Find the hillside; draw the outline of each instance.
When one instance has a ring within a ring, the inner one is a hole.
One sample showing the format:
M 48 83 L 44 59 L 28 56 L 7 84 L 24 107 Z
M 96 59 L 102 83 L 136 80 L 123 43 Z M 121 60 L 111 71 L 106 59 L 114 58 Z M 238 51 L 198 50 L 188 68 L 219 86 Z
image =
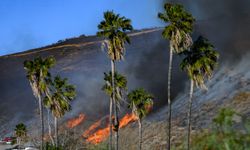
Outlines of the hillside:
M 33 118 L 36 114 L 37 103 L 32 94 L 32 92 L 28 82 L 25 76 L 25 72 L 23 68 L 23 62 L 26 60 L 32 59 L 37 56 L 41 56 L 43 57 L 52 55 L 56 58 L 57 62 L 56 66 L 53 68 L 52 73 L 61 75 L 68 78 L 70 82 L 76 85 L 77 89 L 77 97 L 73 105 L 73 111 L 66 116 L 66 119 L 76 115 L 82 112 L 88 116 L 89 120 L 95 120 L 108 114 L 107 104 L 108 106 L 108 98 L 101 89 L 103 83 L 103 73 L 109 71 L 110 66 L 110 62 L 104 51 L 101 50 L 101 39 L 94 36 L 87 37 L 73 38 L 46 47 L 30 50 L 20 53 L 0 57 L 0 70 L 1 68 L 0 85 L 1 93 L 0 97 L 1 107 L 0 111 L 1 117 L 0 122 L 1 126 L 1 130 L 13 130 L 5 127 L 16 124 L 18 122 L 23 121 L 27 122 Z M 144 55 L 148 55 L 149 52 L 156 50 L 161 52 L 153 58 L 152 58 L 148 68 L 144 69 L 145 71 L 152 72 L 148 70 L 160 70 L 165 73 L 162 75 L 162 79 L 166 74 L 165 68 L 168 66 L 162 62 L 167 58 L 167 42 L 161 38 L 161 29 L 154 29 L 144 30 L 130 33 L 132 44 L 127 47 L 126 58 L 123 63 L 118 63 L 119 71 L 126 75 L 129 80 L 131 81 L 130 88 L 141 86 L 143 86 L 149 89 L 154 89 L 154 87 L 158 86 L 160 78 L 152 80 L 142 80 L 140 72 L 136 72 L 139 68 L 144 66 Z M 156 105 L 161 106 L 161 100 L 165 96 L 161 94 L 164 89 L 161 84 L 162 91 L 153 90 L 159 99 Z M 97 107 L 99 108 L 97 112 L 92 109 Z M 166 54 L 163 55 L 159 54 L 162 52 Z M 148 79 L 152 78 L 148 75 Z M 156 38 L 152 39 L 152 37 L 158 37 Z
M 192 116 L 192 133 L 193 137 L 200 134 L 201 130 L 212 128 L 211 124 L 213 119 L 218 113 L 221 108 L 230 108 L 247 118 L 250 118 L 250 112 L 249 108 L 250 104 L 250 71 L 245 69 L 250 67 L 250 63 L 246 63 L 247 56 L 237 65 L 233 66 L 229 65 L 225 65 L 218 70 L 214 76 L 212 80 L 207 83 L 208 91 L 195 90 L 194 94 L 194 98 Z M 165 149 L 166 145 L 167 131 L 166 129 L 167 125 L 167 107 L 163 107 L 159 111 L 152 114 L 143 121 L 143 149 L 154 150 Z M 173 146 L 178 146 L 183 143 L 185 139 L 186 129 L 187 123 L 188 81 L 185 89 L 186 93 L 181 93 L 176 97 L 175 101 L 172 106 L 173 112 L 173 117 L 172 138 Z M 138 126 L 137 122 L 130 124 L 127 128 L 121 129 L 120 136 L 120 142 L 122 146 L 121 149 L 124 150 L 128 149 L 135 150 L 137 149 L 138 137 Z M 100 144 L 104 146 L 107 141 Z
M 0 80 L 0 87 L 1 91 L 0 98 L 0 137 L 7 134 L 11 134 L 15 124 L 23 122 L 29 125 L 33 123 L 35 118 L 37 118 L 37 104 L 25 75 L 23 64 L 24 60 L 32 59 L 37 56 L 48 56 L 52 55 L 56 58 L 57 62 L 56 66 L 52 69 L 52 74 L 59 74 L 68 78 L 70 82 L 76 85 L 77 89 L 77 97 L 73 104 L 71 113 L 70 111 L 61 122 L 64 122 L 83 113 L 86 117 L 85 122 L 80 125 L 77 130 L 80 136 L 89 125 L 108 115 L 108 101 L 109 99 L 101 89 L 104 83 L 103 78 L 103 72 L 110 71 L 110 62 L 106 54 L 101 48 L 102 39 L 92 36 L 87 37 L 81 36 L 79 37 L 60 41 L 57 43 L 45 47 L 34 49 L 19 53 L 0 57 L 0 67 L 1 71 Z M 193 129 L 197 130 L 208 127 L 212 118 L 221 107 L 226 106 L 232 107 L 245 115 L 249 115 L 249 107 L 250 73 L 248 68 L 250 68 L 249 56 L 248 52 L 250 45 L 248 37 L 250 37 L 246 25 L 240 27 L 247 32 L 241 34 L 236 30 L 233 32 L 227 32 L 235 27 L 233 25 L 227 28 L 223 25 L 210 23 L 213 22 L 218 22 L 218 20 L 213 20 L 209 22 L 203 21 L 196 24 L 197 28 L 194 34 L 194 38 L 201 34 L 211 40 L 220 54 L 220 61 L 213 78 L 207 83 L 208 87 L 208 91 L 195 90 L 194 96 L 194 106 Z M 146 149 L 161 149 L 165 144 L 165 122 L 167 111 L 166 106 L 168 47 L 168 42 L 161 37 L 162 28 L 157 28 L 133 32 L 129 34 L 131 38 L 131 45 L 126 45 L 127 50 L 124 62 L 117 63 L 118 71 L 127 76 L 129 90 L 133 89 L 137 87 L 142 87 L 154 95 L 155 99 L 153 111 L 145 120 L 144 131 L 146 133 L 143 144 L 148 146 Z M 179 66 L 180 57 L 174 57 L 172 93 L 173 103 L 173 115 L 176 131 L 176 135 L 183 131 L 186 125 L 185 121 L 186 115 L 187 100 L 187 95 L 189 84 L 185 73 L 180 71 Z M 128 142 L 124 143 L 124 149 L 134 149 L 136 140 L 133 140 L 137 133 L 137 124 L 133 123 L 121 131 L 121 142 L 123 142 L 122 137 L 130 137 Z M 241 20 L 246 24 L 250 24 L 250 20 L 246 18 Z M 217 34 L 218 31 L 228 34 Z M 126 112 L 126 106 L 121 111 Z M 182 137 L 178 135 L 174 137 Z

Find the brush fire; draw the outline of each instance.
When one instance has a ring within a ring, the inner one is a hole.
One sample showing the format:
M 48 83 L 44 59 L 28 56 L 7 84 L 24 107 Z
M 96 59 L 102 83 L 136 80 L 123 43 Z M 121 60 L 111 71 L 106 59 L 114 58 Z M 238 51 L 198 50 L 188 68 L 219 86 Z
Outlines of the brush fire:
M 73 128 L 77 126 L 84 121 L 86 117 L 85 114 L 82 113 L 81 112 L 77 118 L 70 119 L 67 123 L 67 127 L 69 128 Z
M 107 124 L 105 128 L 101 128 L 101 125 L 102 119 L 93 124 L 84 132 L 82 136 L 87 139 L 86 140 L 86 141 L 93 144 L 97 144 L 105 140 L 109 135 L 109 123 Z M 127 114 L 122 118 L 120 119 L 120 123 L 119 128 L 122 128 L 126 126 L 130 123 L 135 121 L 138 120 L 136 116 L 133 114 Z M 104 117 L 107 118 L 109 117 Z

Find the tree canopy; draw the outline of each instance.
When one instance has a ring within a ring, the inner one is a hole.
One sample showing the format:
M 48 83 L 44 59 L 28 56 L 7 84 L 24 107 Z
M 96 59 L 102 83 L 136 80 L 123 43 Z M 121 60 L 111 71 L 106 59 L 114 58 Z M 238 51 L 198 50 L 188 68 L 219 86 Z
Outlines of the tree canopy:
M 100 23 L 98 26 L 99 31 L 97 32 L 97 36 L 106 38 L 105 39 L 104 43 L 107 47 L 108 54 L 111 60 L 122 60 L 125 52 L 125 43 L 130 43 L 130 40 L 126 32 L 126 31 L 130 31 L 134 29 L 133 28 L 131 24 L 131 20 L 124 17 L 122 17 L 118 14 L 116 14 L 112 11 L 106 11 L 104 14 L 104 20 L 100 22 Z
M 149 111 L 153 104 L 153 96 L 145 91 L 144 89 L 140 88 L 133 91 L 128 94 L 129 104 L 129 108 L 131 108 L 134 114 L 140 119 L 141 119 L 146 116 L 147 113 L 149 113 Z
M 167 23 L 167 25 L 164 29 L 162 33 L 163 37 L 169 40 L 170 40 L 170 45 L 174 48 L 174 52 L 178 53 L 188 48 L 192 45 L 192 38 L 190 37 L 190 33 L 192 33 L 193 27 L 194 22 L 195 20 L 191 14 L 185 10 L 183 6 L 179 4 L 175 4 L 167 3 L 164 6 L 164 11 L 163 13 L 159 13 L 158 16 L 161 20 Z
M 194 43 L 190 50 L 187 50 L 180 54 L 184 54 L 184 58 L 180 65 L 181 69 L 187 71 L 188 75 L 194 82 L 196 86 L 206 89 L 206 87 L 204 83 L 205 79 L 210 79 L 212 75 L 213 70 L 214 70 L 218 60 L 219 56 L 218 52 L 216 51 L 215 50 L 213 45 L 205 38 L 201 36 L 199 36 L 197 40 Z

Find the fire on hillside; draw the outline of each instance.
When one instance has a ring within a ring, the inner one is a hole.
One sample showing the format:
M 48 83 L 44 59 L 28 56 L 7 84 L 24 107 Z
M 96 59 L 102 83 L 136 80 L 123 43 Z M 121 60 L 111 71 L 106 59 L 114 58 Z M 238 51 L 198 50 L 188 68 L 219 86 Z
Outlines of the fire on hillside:
M 102 128 L 97 130 L 91 134 L 90 133 L 94 130 L 98 128 L 100 128 L 100 120 L 98 121 L 91 126 L 90 125 L 89 129 L 84 132 L 83 137 L 87 138 L 87 142 L 94 144 L 97 144 L 105 140 L 109 135 L 109 124 L 107 124 L 105 128 Z M 120 123 L 119 128 L 122 128 L 126 126 L 130 123 L 135 121 L 138 120 L 136 116 L 133 114 L 126 114 L 121 120 L 120 118 Z
M 107 120 L 109 116 L 105 116 L 105 117 L 95 122 L 87 129 L 86 129 L 82 135 L 86 140 L 88 142 L 92 144 L 97 144 L 105 140 L 109 135 L 109 123 Z M 86 115 L 82 113 L 80 113 L 78 117 L 71 119 L 67 122 L 67 126 L 68 128 L 72 128 L 76 127 L 82 123 L 86 119 Z M 133 114 L 127 114 L 122 118 L 120 119 L 119 124 L 119 128 L 122 128 L 126 126 L 130 123 L 135 121 L 139 119 Z M 105 126 L 103 129 L 103 125 Z M 106 121 L 104 121 L 105 119 Z
M 67 123 L 67 127 L 69 128 L 73 128 L 77 126 L 82 123 L 85 119 L 86 118 L 85 114 L 82 113 L 81 112 L 77 118 L 70 119 Z

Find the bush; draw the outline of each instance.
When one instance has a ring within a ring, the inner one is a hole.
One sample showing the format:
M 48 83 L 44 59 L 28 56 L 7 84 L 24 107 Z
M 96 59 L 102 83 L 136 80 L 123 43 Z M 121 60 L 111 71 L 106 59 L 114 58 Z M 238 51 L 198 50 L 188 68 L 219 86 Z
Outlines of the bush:
M 103 142 L 104 143 L 100 143 L 96 145 L 89 145 L 87 148 L 87 149 L 92 150 L 108 150 L 109 148 L 107 143 Z
M 47 150 L 63 150 L 62 146 L 57 147 L 49 143 L 46 143 L 45 148 Z
M 193 138 L 192 145 L 192 149 L 195 150 L 245 150 L 249 150 L 250 148 L 250 121 L 234 111 L 230 109 L 222 108 L 224 109 L 221 109 L 218 115 L 213 119 L 213 123 L 212 130 L 210 131 L 203 131 L 202 133 L 197 136 Z

